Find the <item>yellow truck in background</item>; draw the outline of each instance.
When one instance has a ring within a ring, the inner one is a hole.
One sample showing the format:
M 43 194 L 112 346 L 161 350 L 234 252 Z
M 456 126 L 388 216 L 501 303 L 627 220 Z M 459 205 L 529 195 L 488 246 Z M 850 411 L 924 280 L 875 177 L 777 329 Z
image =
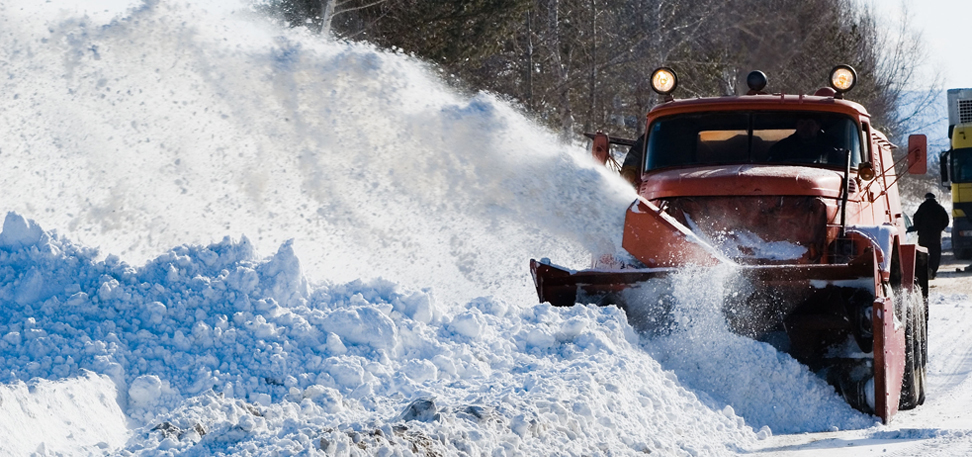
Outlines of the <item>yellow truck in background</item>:
M 956 259 L 972 259 L 972 88 L 947 90 L 950 149 L 941 155 L 941 173 L 943 185 L 951 188 L 952 204 L 952 249 Z

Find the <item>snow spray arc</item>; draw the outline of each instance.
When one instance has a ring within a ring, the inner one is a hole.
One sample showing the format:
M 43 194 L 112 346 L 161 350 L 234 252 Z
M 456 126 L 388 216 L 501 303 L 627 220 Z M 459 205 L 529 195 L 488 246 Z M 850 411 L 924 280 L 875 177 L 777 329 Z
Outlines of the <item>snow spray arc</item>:
M 810 423 L 838 424 L 840 428 L 869 426 L 871 422 L 866 416 L 850 407 L 825 380 L 768 342 L 755 341 L 732 331 L 726 320 L 724 307 L 733 297 L 745 292 L 745 282 L 731 265 L 723 265 L 712 269 L 685 269 L 667 277 L 655 279 L 629 292 L 628 313 L 630 322 L 643 336 L 642 347 L 667 370 L 672 370 L 686 386 L 692 389 L 713 409 L 725 409 L 744 418 L 748 425 L 774 433 L 792 433 L 805 430 Z
M 112 252 L 137 265 L 180 243 L 207 244 L 228 234 L 245 235 L 264 256 L 294 237 L 308 277 L 341 281 L 378 275 L 418 287 L 433 287 L 438 297 L 449 300 L 496 293 L 514 299 L 531 295 L 522 259 L 541 253 L 569 259 L 584 267 L 590 250 L 605 251 L 616 244 L 624 208 L 634 197 L 621 181 L 595 168 L 580 148 L 562 144 L 508 104 L 487 93 L 466 97 L 448 88 L 424 62 L 365 44 L 335 43 L 294 30 L 281 30 L 248 14 L 167 1 L 147 2 L 107 21 L 70 11 L 53 14 L 40 5 L 4 13 L 0 59 L 9 64 L 0 91 L 13 96 L 0 99 L 0 145 L 7 171 L 0 172 L 5 207 L 45 226 L 63 228 L 74 240 Z

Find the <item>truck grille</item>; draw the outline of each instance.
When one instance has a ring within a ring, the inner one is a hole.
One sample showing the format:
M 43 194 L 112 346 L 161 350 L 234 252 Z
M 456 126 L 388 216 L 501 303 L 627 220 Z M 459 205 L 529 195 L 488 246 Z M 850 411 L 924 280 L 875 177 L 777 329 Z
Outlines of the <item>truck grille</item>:
M 959 122 L 964 124 L 965 123 L 972 123 L 972 100 L 958 100 L 959 116 Z
M 742 264 L 796 264 L 819 263 L 825 247 L 828 220 L 833 216 L 828 214 L 827 206 L 820 198 L 807 196 L 730 196 L 726 197 L 678 197 L 667 199 L 666 212 L 710 244 L 735 261 Z

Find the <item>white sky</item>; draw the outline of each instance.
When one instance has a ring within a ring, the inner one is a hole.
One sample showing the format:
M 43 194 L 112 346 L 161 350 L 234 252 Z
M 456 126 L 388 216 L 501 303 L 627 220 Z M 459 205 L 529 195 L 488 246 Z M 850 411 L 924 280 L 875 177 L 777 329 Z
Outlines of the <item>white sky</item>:
M 968 0 L 868 0 L 879 14 L 891 19 L 890 24 L 897 25 L 895 18 L 899 18 L 904 8 L 910 17 L 913 28 L 921 33 L 928 53 L 928 64 L 940 71 L 944 79 L 944 89 L 953 88 L 972 88 L 972 41 L 969 40 L 968 31 L 972 25 L 972 1 Z

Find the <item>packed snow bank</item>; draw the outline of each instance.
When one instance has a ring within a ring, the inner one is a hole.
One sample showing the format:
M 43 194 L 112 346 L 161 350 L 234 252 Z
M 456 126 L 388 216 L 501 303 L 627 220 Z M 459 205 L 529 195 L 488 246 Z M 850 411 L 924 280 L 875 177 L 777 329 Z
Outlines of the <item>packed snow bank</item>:
M 53 382 L 41 379 L 25 383 L 20 381 L 0 386 L 0 455 L 96 455 L 123 445 L 128 437 L 127 420 L 116 401 L 117 395 L 115 384 L 106 377 L 83 371 L 73 378 Z
M 78 376 L 84 368 L 110 377 L 119 391 L 118 402 L 133 422 L 133 436 L 122 449 L 134 452 L 205 450 L 264 455 L 273 451 L 319 450 L 412 453 L 539 455 L 554 449 L 571 454 L 662 452 L 665 456 L 730 453 L 756 436 L 731 409 L 708 407 L 640 348 L 639 339 L 618 309 L 583 306 L 556 309 L 547 305 L 518 306 L 495 297 L 480 297 L 454 308 L 441 308 L 431 291 L 409 291 L 383 279 L 308 287 L 290 243 L 284 243 L 274 257 L 257 260 L 247 239 L 204 246 L 180 246 L 137 269 L 111 256 L 100 262 L 93 251 L 73 244 L 54 233 L 32 230 L 37 225 L 11 212 L 6 218 L 0 245 L 0 302 L 6 311 L 0 317 L 0 382 Z
M 98 20 L 67 8 L 67 2 L 0 5 L 0 59 L 4 64 L 0 102 L 0 151 L 6 171 L 0 174 L 4 208 L 68 233 L 75 240 L 138 266 L 179 244 L 211 244 L 229 235 L 246 235 L 257 251 L 266 256 L 292 237 L 310 280 L 350 280 L 380 276 L 414 288 L 435 286 L 444 301 L 464 301 L 486 293 L 529 298 L 528 258 L 548 257 L 583 268 L 589 261 L 589 250 L 611 252 L 620 239 L 624 210 L 635 197 L 631 187 L 594 164 L 585 149 L 562 143 L 512 106 L 487 93 L 463 97 L 442 83 L 434 68 L 416 59 L 361 44 L 337 43 L 274 26 L 244 10 L 163 0 L 146 2 L 110 20 Z M 79 11 L 97 7 L 77 0 Z

